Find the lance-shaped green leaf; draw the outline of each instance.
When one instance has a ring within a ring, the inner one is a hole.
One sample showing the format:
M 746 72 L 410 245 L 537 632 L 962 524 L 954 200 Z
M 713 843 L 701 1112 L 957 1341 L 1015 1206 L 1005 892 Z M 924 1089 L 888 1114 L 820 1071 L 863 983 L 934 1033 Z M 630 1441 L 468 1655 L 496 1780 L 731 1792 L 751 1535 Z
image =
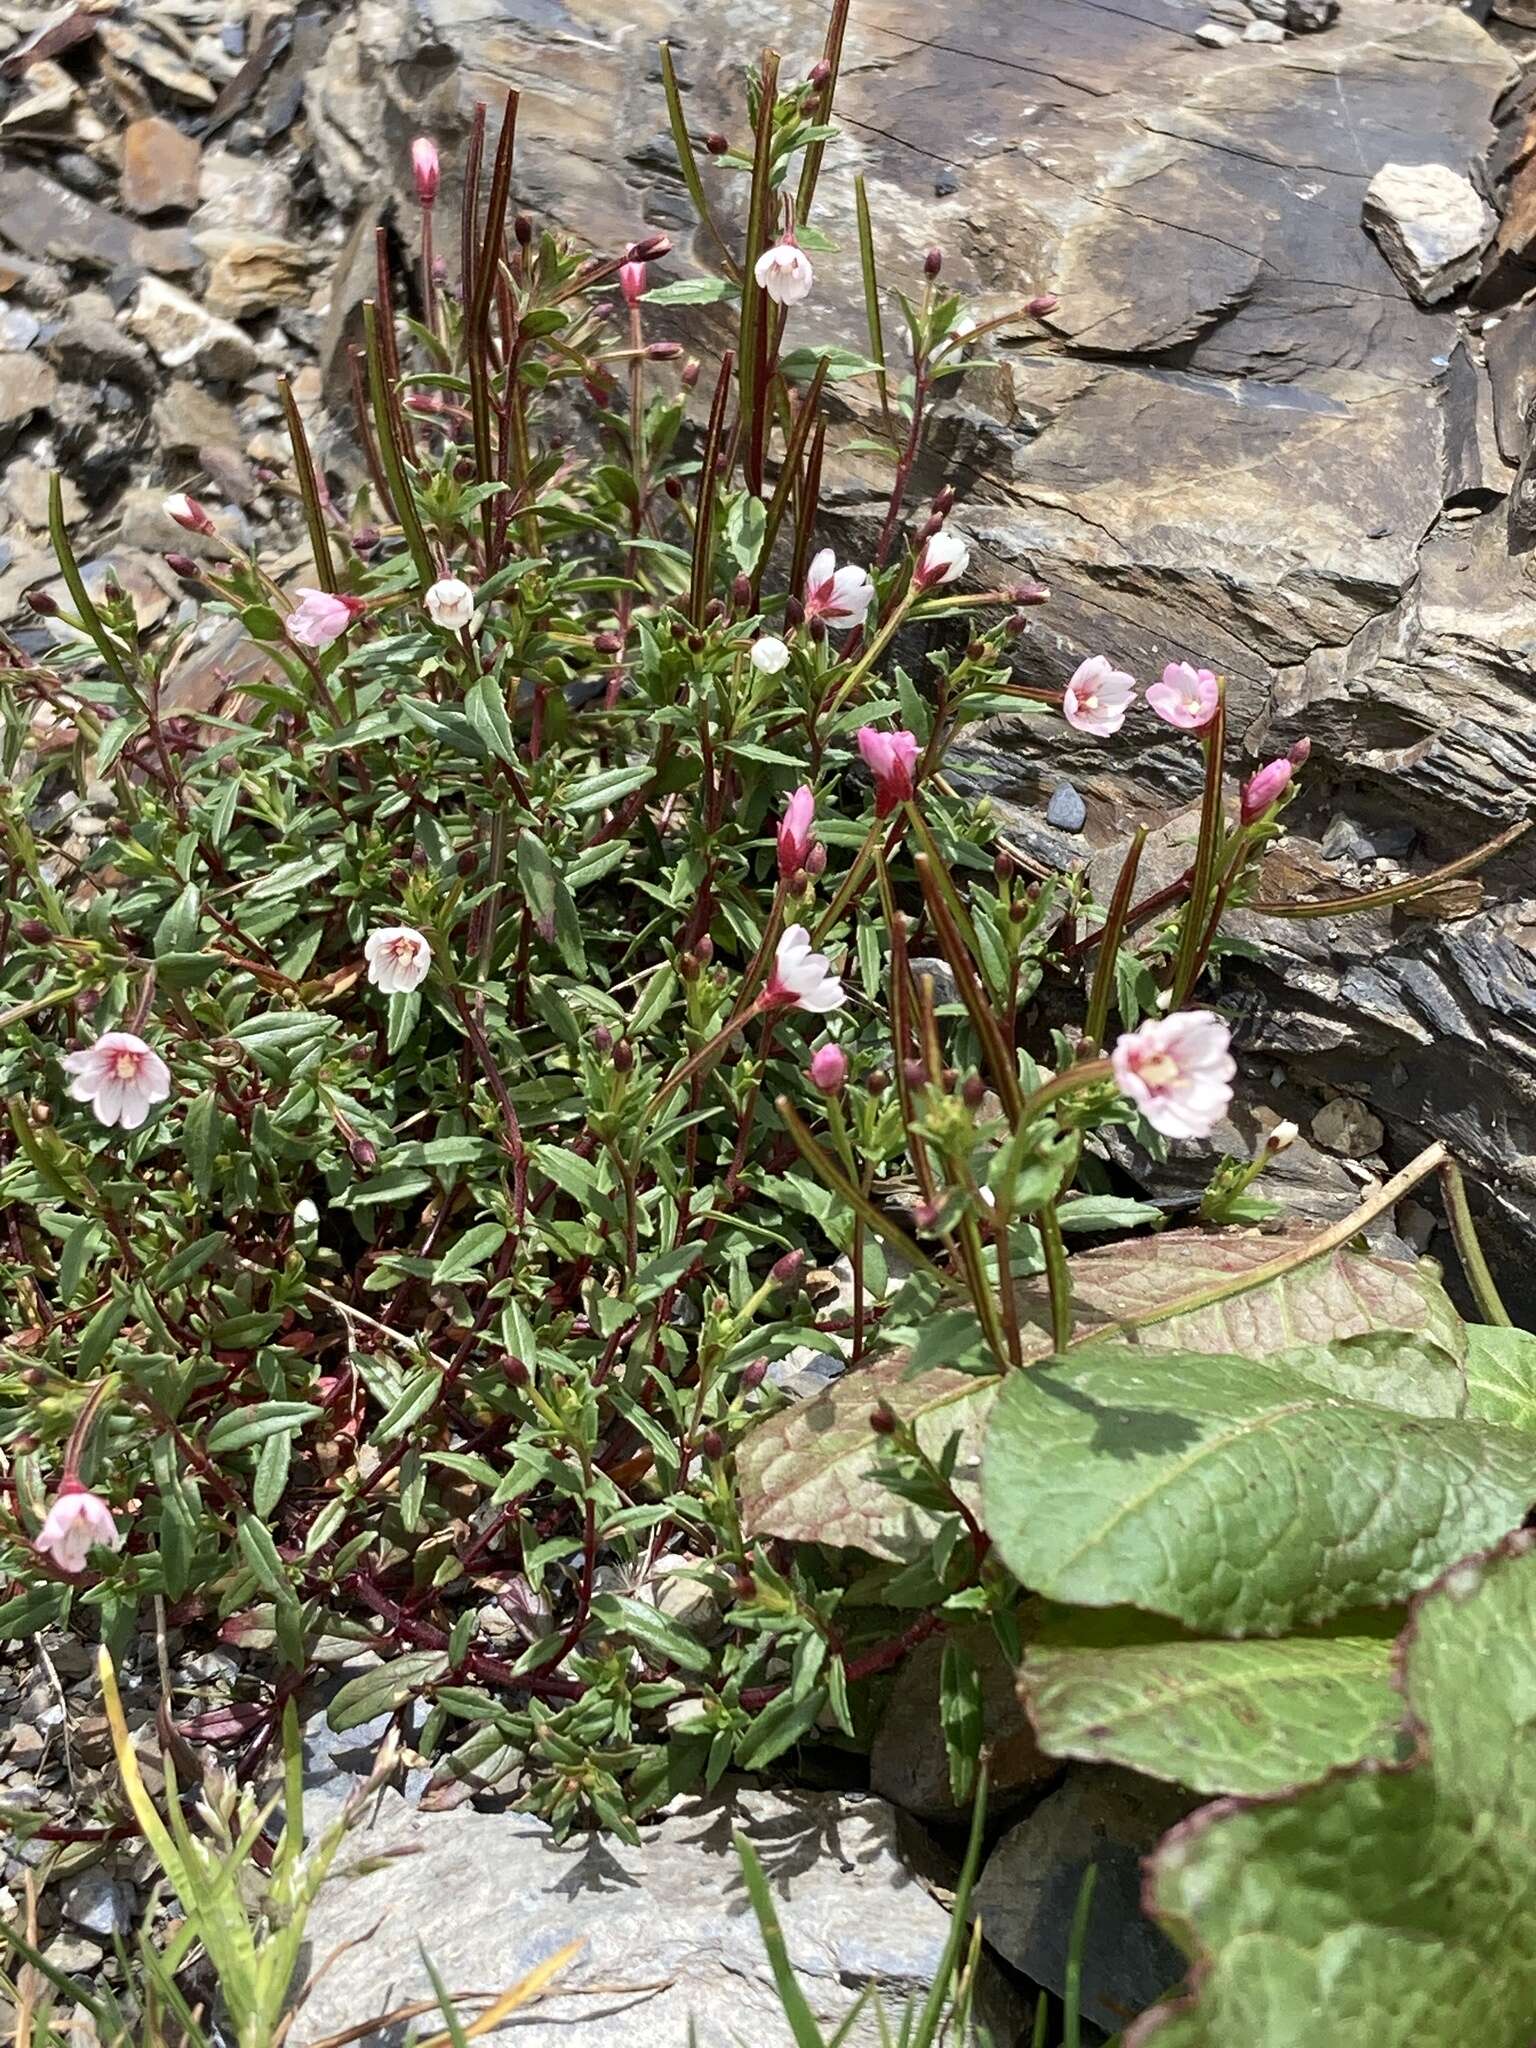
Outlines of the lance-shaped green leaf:
M 1117 1764 L 1203 1792 L 1259 1795 L 1290 1789 L 1365 1758 L 1398 1761 L 1412 1750 L 1401 1698 L 1391 1683 L 1389 1636 L 1325 1635 L 1249 1641 L 1200 1641 L 1134 1615 L 1078 1612 L 1066 1616 L 1026 1652 L 1018 1683 L 1042 1748 L 1049 1755 Z
M 1114 1329 L 1146 1351 L 1214 1351 L 1263 1359 L 1299 1346 L 1347 1345 L 1352 1355 L 1326 1360 L 1315 1348 L 1308 1359 L 1309 1374 L 1356 1392 L 1379 1373 L 1374 1400 L 1435 1413 L 1460 1412 L 1466 1332 L 1446 1294 L 1428 1270 L 1345 1250 L 1298 1267 L 1276 1283 L 1137 1330 L 1135 1318 L 1226 1280 L 1238 1279 L 1306 1241 L 1305 1231 L 1268 1236 L 1184 1230 L 1087 1251 L 1071 1259 L 1077 1329 L 1089 1335 Z M 977 1457 L 999 1380 L 937 1369 L 908 1377 L 906 1354 L 898 1352 L 842 1379 L 819 1397 L 768 1418 L 747 1436 L 737 1457 L 745 1526 L 750 1534 L 854 1547 L 893 1561 L 906 1561 L 925 1548 L 933 1532 L 925 1516 L 899 1500 L 874 1476 L 884 1454 L 868 1426 L 869 1412 L 882 1400 L 915 1426 L 925 1449 L 936 1456 L 957 1430 L 962 1439 L 956 1471 L 957 1491 L 978 1506 Z M 1050 1354 L 1050 1307 L 1043 1280 L 1020 1290 L 1025 1362 Z M 1385 1354 L 1383 1339 L 1412 1340 L 1412 1356 Z
M 1197 1814 L 1167 1837 L 1151 1861 L 1150 1908 L 1193 1959 L 1190 1995 L 1150 2010 L 1127 2032 L 1128 2048 L 1400 2048 L 1456 2041 L 1482 2048 L 1529 2048 L 1536 2001 L 1536 1945 L 1529 1904 L 1536 1877 L 1536 1738 L 1530 1713 L 1536 1685 L 1536 1536 L 1522 1531 L 1488 1557 L 1465 1560 L 1419 1601 L 1398 1648 L 1401 1689 L 1422 1734 L 1423 1758 L 1398 1771 L 1365 1764 L 1280 1802 L 1220 1804 Z
M 1130 1605 L 1211 1634 L 1272 1634 L 1325 1621 L 1354 1607 L 1395 1605 L 1428 1584 L 1455 1559 L 1490 1545 L 1520 1523 L 1536 1496 L 1536 1438 L 1493 1424 L 1407 1415 L 1338 1396 L 1279 1361 L 1195 1354 L 1152 1355 L 1121 1344 L 1097 1344 L 1009 1378 L 994 1407 L 983 1461 L 984 1520 L 1002 1558 L 1025 1584 L 1062 1603 L 1094 1607 Z

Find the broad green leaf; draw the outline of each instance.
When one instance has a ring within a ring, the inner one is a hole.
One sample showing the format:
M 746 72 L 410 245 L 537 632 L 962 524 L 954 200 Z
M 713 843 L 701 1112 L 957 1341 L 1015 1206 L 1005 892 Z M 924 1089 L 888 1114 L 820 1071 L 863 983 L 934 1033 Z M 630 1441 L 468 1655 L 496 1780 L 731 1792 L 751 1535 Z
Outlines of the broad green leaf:
M 1145 1351 L 1212 1349 L 1263 1359 L 1295 1346 L 1367 1338 L 1385 1331 L 1411 1336 L 1435 1359 L 1436 1381 L 1463 1356 L 1466 1332 L 1443 1290 L 1427 1271 L 1347 1250 L 1300 1267 L 1281 1281 L 1210 1307 L 1130 1331 L 1126 1320 L 1263 1265 L 1306 1239 L 1306 1232 L 1270 1236 L 1184 1230 L 1080 1253 L 1071 1259 L 1079 1331 L 1088 1334 L 1117 1326 Z M 873 1477 L 883 1455 L 867 1424 L 870 1411 L 881 1400 L 913 1422 L 927 1451 L 937 1456 L 955 1433 L 960 1434 L 955 1483 L 968 1504 L 979 1505 L 979 1451 L 999 1379 L 940 1368 L 908 1378 L 905 1354 L 896 1352 L 844 1377 L 825 1393 L 769 1418 L 746 1436 L 737 1455 L 744 1524 L 748 1534 L 855 1547 L 891 1561 L 908 1562 L 925 1553 L 933 1533 L 932 1521 Z M 1033 1281 L 1020 1294 L 1026 1360 L 1049 1354 L 1049 1305 L 1043 1282 Z
M 1536 1496 L 1536 1440 L 1492 1424 L 1413 1416 L 1342 1398 L 1277 1362 L 1190 1353 L 1155 1358 L 1126 1345 L 1099 1343 L 1009 1378 L 993 1409 L 983 1469 L 983 1518 L 1003 1560 L 1025 1584 L 1059 1602 L 1092 1607 L 1131 1605 L 1212 1634 L 1271 1634 L 1322 1622 L 1353 1607 L 1394 1605 L 1428 1584 L 1454 1560 L 1495 1541 L 1519 1524 Z
M 633 1641 L 654 1660 L 670 1661 L 688 1672 L 705 1672 L 712 1661 L 708 1649 L 648 1602 L 619 1595 L 600 1595 L 592 1601 L 591 1612 L 598 1626 Z
M 1466 1368 L 1468 1388 L 1466 1412 L 1469 1416 L 1536 1432 L 1536 1335 L 1524 1331 L 1484 1325 L 1469 1326 Z
M 1029 1646 L 1019 1673 L 1020 1690 L 1046 1754 L 1120 1765 L 1206 1793 L 1261 1794 L 1283 1791 L 1369 1756 L 1391 1762 L 1412 1751 L 1401 1698 L 1391 1683 L 1391 1640 L 1367 1636 L 1315 1636 L 1236 1642 L 1195 1640 L 1123 1614 L 1076 1613 Z
M 341 1732 L 359 1727 L 405 1704 L 420 1688 L 446 1673 L 449 1659 L 440 1651 L 417 1651 L 395 1657 L 381 1667 L 364 1673 L 341 1686 L 327 1709 L 327 1722 L 332 1731 Z
M 1143 2015 L 1126 2035 L 1126 2048 L 1436 2048 L 1529 2048 L 1536 2009 L 1536 1943 L 1531 1936 L 1530 1899 L 1536 1883 L 1536 1559 L 1531 1532 L 1521 1532 L 1488 1557 L 1466 1560 L 1420 1601 L 1398 1647 L 1406 1705 L 1422 1732 L 1423 1761 L 1398 1772 L 1365 1764 L 1284 1800 L 1210 1806 L 1166 1838 L 1150 1863 L 1149 1908 L 1192 1957 L 1194 1991 Z
M 434 1280 L 437 1285 L 461 1280 L 474 1273 L 499 1251 L 506 1240 L 507 1230 L 498 1223 L 488 1222 L 474 1226 L 457 1239 L 434 1269 Z

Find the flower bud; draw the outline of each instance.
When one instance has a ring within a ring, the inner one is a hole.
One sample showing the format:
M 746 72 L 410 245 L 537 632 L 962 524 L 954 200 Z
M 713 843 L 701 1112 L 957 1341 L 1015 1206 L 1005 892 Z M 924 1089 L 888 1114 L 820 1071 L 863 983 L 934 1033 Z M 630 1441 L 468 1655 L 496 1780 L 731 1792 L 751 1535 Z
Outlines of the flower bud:
M 927 1068 L 922 1060 L 912 1057 L 903 1062 L 903 1072 L 909 1089 L 916 1090 L 926 1087 L 928 1080 Z
M 877 1098 L 885 1092 L 890 1084 L 890 1076 L 882 1069 L 874 1069 L 865 1079 L 864 1085 L 870 1096 Z
M 966 1077 L 961 1090 L 962 1099 L 968 1109 L 974 1111 L 980 1108 L 986 1096 L 986 1086 L 980 1074 L 972 1073 Z
M 754 1391 L 763 1384 L 769 1370 L 769 1359 L 765 1356 L 759 1356 L 750 1362 L 743 1372 L 741 1378 L 741 1385 L 744 1391 Z
M 935 495 L 931 504 L 931 510 L 942 517 L 948 514 L 952 509 L 956 499 L 956 493 L 953 486 L 945 485 Z
M 943 252 L 938 246 L 929 247 L 925 256 L 923 268 L 925 276 L 930 279 L 936 279 L 941 272 L 943 261 Z
M 613 1048 L 614 1040 L 611 1032 L 605 1025 L 597 1025 L 591 1035 L 591 1043 L 594 1051 L 600 1057 L 607 1057 Z
M 532 243 L 534 230 L 533 223 L 530 216 L 525 212 L 519 212 L 514 219 L 514 236 L 520 246 L 526 248 Z
M 648 287 L 648 268 L 643 262 L 624 262 L 619 268 L 619 281 L 626 305 L 632 308 L 638 305 Z
M 25 601 L 30 609 L 39 616 L 50 617 L 58 614 L 59 607 L 55 599 L 44 589 L 34 589 L 25 593 Z
M 1291 747 L 1287 758 L 1294 769 L 1304 765 L 1310 757 L 1311 742 L 1309 737 L 1304 736 Z
M 593 647 L 596 652 L 608 656 L 622 652 L 624 643 L 622 635 L 613 631 L 604 631 L 594 636 Z
M 1240 817 L 1243 825 L 1255 823 L 1287 793 L 1293 778 L 1292 764 L 1287 757 L 1281 757 L 1266 764 L 1242 785 L 1240 796 Z
M 196 579 L 200 573 L 196 563 L 184 553 L 172 552 L 163 557 L 167 567 L 179 578 Z
M 712 961 L 714 954 L 713 941 L 706 932 L 697 941 L 693 949 L 700 963 L 706 966 Z
M 1021 612 L 1013 612 L 1003 623 L 1003 633 L 1010 638 L 1016 638 L 1028 629 L 1028 618 Z
M 1047 587 L 1033 580 L 1027 580 L 1012 587 L 1008 593 L 1009 601 L 1014 605 L 1024 607 L 1042 604 L 1048 601 L 1050 593 Z
M 353 1163 L 361 1172 L 369 1172 L 376 1166 L 378 1159 L 377 1147 L 369 1140 L 360 1136 L 354 1136 L 348 1142 L 348 1152 Z
M 1057 309 L 1060 302 L 1056 294 L 1043 293 L 1030 298 L 1023 311 L 1031 317 L 1044 318 Z
M 686 950 L 680 954 L 677 962 L 679 974 L 685 982 L 690 983 L 697 980 L 700 970 L 700 963 L 696 955 L 690 950 Z
M 792 1295 L 799 1293 L 805 1271 L 809 1263 L 807 1254 L 802 1249 L 794 1249 L 782 1255 L 771 1268 L 771 1278 L 774 1284 Z
M 676 341 L 658 340 L 648 344 L 645 353 L 648 360 L 660 362 L 679 359 L 684 353 L 682 344 Z
M 811 68 L 807 75 L 807 82 L 818 88 L 826 84 L 831 77 L 832 71 L 830 63 L 824 58 L 817 61 Z
M 672 245 L 669 235 L 664 232 L 656 232 L 631 244 L 626 251 L 625 261 L 643 263 L 656 260 L 670 253 Z
M 627 1074 L 632 1071 L 635 1063 L 635 1056 L 633 1046 L 627 1038 L 621 1037 L 613 1047 L 613 1063 L 616 1073 Z
M 805 615 L 803 604 L 799 598 L 791 596 L 785 600 L 785 622 L 787 630 L 792 630 L 803 623 Z
M 21 937 L 31 943 L 40 943 L 49 939 L 51 935 L 49 926 L 41 920 L 29 917 L 21 920 L 17 928 Z
M 819 878 L 826 870 L 828 856 L 825 845 L 818 840 L 812 844 L 807 853 L 803 865 L 803 871 L 808 877 Z
M 894 1434 L 899 1427 L 899 1419 L 887 1403 L 881 1402 L 869 1414 L 869 1426 L 876 1435 L 887 1436 Z
M 701 364 L 697 358 L 689 357 L 685 362 L 680 375 L 684 387 L 691 390 L 697 385 L 701 371 Z
M 162 509 L 166 516 L 185 530 L 203 535 L 212 535 L 216 530 L 210 516 L 198 500 L 185 493 L 176 493 L 168 496 L 162 501 Z
M 848 1076 L 849 1062 L 841 1047 L 834 1043 L 828 1043 L 819 1047 L 811 1059 L 808 1072 L 812 1085 L 829 1097 L 834 1097 L 842 1091 Z
M 528 1366 L 522 1359 L 514 1355 L 508 1354 L 503 1358 L 501 1369 L 505 1379 L 512 1387 L 521 1388 L 530 1384 L 531 1376 Z
M 725 1450 L 725 1442 L 718 1429 L 708 1428 L 698 1438 L 699 1450 L 705 1458 L 716 1461 L 723 1457 Z
M 1300 1134 L 1298 1125 L 1294 1121 L 1284 1120 L 1275 1126 L 1270 1132 L 1266 1141 L 1266 1152 L 1271 1156 L 1276 1156 L 1286 1150 L 1296 1142 Z
M 667 496 L 675 502 L 680 500 L 683 495 L 683 486 L 680 479 L 675 475 L 668 475 L 664 481 L 663 487 Z
M 1016 867 L 1014 859 L 1007 850 L 1003 849 L 999 851 L 994 860 L 994 876 L 999 883 L 1005 883 L 1013 877 Z
M 115 606 L 124 603 L 125 593 L 123 587 L 116 577 L 110 575 L 104 579 L 102 587 L 102 597 L 105 603 Z
M 721 155 L 727 153 L 730 147 L 728 138 L 721 132 L 715 131 L 708 134 L 705 138 L 705 147 L 708 153 L 715 155 Z
M 744 609 L 751 603 L 752 591 L 751 578 L 744 572 L 739 572 L 732 582 L 732 601 L 738 609 Z
M 412 169 L 418 201 L 424 207 L 431 206 L 436 198 L 440 183 L 440 158 L 435 144 L 429 137 L 416 137 L 411 146 Z

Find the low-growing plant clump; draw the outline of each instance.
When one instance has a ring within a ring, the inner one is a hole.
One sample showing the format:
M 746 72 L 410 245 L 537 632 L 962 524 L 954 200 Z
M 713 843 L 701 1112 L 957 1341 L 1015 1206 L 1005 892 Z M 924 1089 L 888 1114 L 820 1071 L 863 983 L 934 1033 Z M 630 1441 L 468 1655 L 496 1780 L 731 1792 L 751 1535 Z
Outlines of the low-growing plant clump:
M 313 581 L 290 591 L 238 552 L 194 575 L 265 657 L 214 715 L 165 708 L 177 639 L 144 640 L 126 595 L 89 598 L 55 516 L 69 605 L 46 663 L 10 650 L 0 680 L 5 722 L 3 965 L 4 1634 L 66 1625 L 121 1653 L 149 1609 L 254 1653 L 226 1735 L 243 1781 L 279 1754 L 285 1708 L 322 1663 L 375 1650 L 330 1706 L 339 1729 L 421 1701 L 434 1803 L 503 1790 L 560 1827 L 633 1828 L 676 1792 L 770 1764 L 814 1732 L 858 1744 L 872 1682 L 933 1633 L 986 1621 L 1018 1668 L 1042 1746 L 1259 1803 L 1195 1825 L 1162 1853 L 1152 1901 L 1200 1964 L 1190 2004 L 1143 2021 L 1144 2039 L 1290 2041 L 1264 1988 L 1282 1960 L 1224 1961 L 1256 1928 L 1280 1942 L 1333 1812 L 1390 1874 L 1392 1814 L 1440 1788 L 1475 1818 L 1477 1764 L 1456 1732 L 1458 1587 L 1496 1663 L 1533 1594 L 1521 1523 L 1536 1493 L 1536 1344 L 1507 1325 L 1452 1162 L 1433 1146 L 1343 1225 L 1317 1236 L 1282 1226 L 1255 1183 L 1292 1131 L 1220 1169 L 1188 1229 L 1120 1190 L 1098 1136 L 1118 1124 L 1150 1151 L 1211 1133 L 1235 1085 L 1222 970 L 1307 752 L 1236 771 L 1218 676 L 1177 661 L 1149 686 L 1090 654 L 1062 692 L 1027 679 L 1036 582 L 988 580 L 951 487 L 916 501 L 926 430 L 992 335 L 1037 333 L 1051 299 L 982 318 L 948 288 L 936 249 L 904 292 L 881 289 L 862 189 L 859 250 L 835 249 L 813 222 L 841 49 L 842 12 L 805 80 L 754 65 L 741 138 L 691 136 L 669 56 L 662 63 L 683 171 L 720 259 L 717 274 L 653 287 L 664 236 L 596 257 L 512 209 L 515 100 L 492 153 L 483 110 L 466 158 L 457 284 L 432 252 L 441 167 L 429 141 L 414 149 L 423 256 L 405 319 L 381 296 L 353 365 L 369 488 L 338 504 L 288 405 Z M 1079 874 L 1037 875 L 945 773 L 956 740 L 1003 711 L 1108 740 L 1141 720 L 1199 754 L 1205 796 L 1187 870 L 1170 888 L 1138 889 L 1142 829 L 1105 904 Z M 1467 1325 L 1434 1275 L 1356 1249 L 1362 1224 L 1437 1172 L 1484 1322 Z M 817 519 L 836 384 L 892 472 L 888 511 L 855 561 Z M 43 723 L 70 735 L 69 772 L 112 782 L 120 815 L 82 868 L 64 860 L 37 823 L 60 756 L 34 752 Z M 862 264 L 868 327 L 859 349 L 792 346 L 795 314 L 825 264 Z M 956 1641 L 945 1651 L 942 1714 L 957 1798 L 970 1795 L 986 1748 L 977 1670 Z M 1320 1935 L 1386 1942 L 1398 1881 L 1343 1872 L 1312 1897 Z M 735 340 L 707 370 L 655 332 L 655 308 L 711 301 L 736 312 Z M 1500 1928 L 1451 1882 L 1436 1891 L 1446 1955 L 1493 1965 Z M 1480 1981 L 1490 2043 L 1529 2034 L 1512 1966 Z M 783 1364 L 809 1343 L 849 1369 L 810 1402 L 784 1400 Z M 726 232 L 710 186 L 745 180 L 745 236 Z M 1499 1866 L 1516 1901 L 1530 1862 L 1507 1843 Z M 208 539 L 210 514 L 179 494 L 171 516 Z

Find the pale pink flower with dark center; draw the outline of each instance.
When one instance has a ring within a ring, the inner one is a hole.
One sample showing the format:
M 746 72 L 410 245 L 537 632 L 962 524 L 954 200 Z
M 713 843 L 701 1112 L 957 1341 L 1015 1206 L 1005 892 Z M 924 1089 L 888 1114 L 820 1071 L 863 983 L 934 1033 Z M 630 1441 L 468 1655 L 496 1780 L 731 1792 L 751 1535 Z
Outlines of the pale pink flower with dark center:
M 831 628 L 850 628 L 862 625 L 876 594 L 873 583 L 864 568 L 851 565 L 838 569 L 833 549 L 822 549 L 813 559 L 808 570 L 804 595 L 804 612 L 808 620 L 821 619 Z
M 431 966 L 431 949 L 429 940 L 417 929 L 401 926 L 378 929 L 369 935 L 364 947 L 368 981 L 387 995 L 412 992 L 424 981 Z
M 966 541 L 957 534 L 943 531 L 931 536 L 924 544 L 913 578 L 920 588 L 925 589 L 953 581 L 964 573 L 969 563 L 970 550 Z
M 777 304 L 790 305 L 803 301 L 810 293 L 814 280 L 813 268 L 803 250 L 789 237 L 765 249 L 755 263 L 754 276 L 757 283 Z
M 1206 1137 L 1224 1117 L 1231 1100 L 1235 1064 L 1230 1051 L 1230 1029 L 1219 1017 L 1208 1011 L 1189 1011 L 1152 1019 L 1119 1038 L 1110 1057 L 1116 1083 L 1154 1128 L 1174 1140 Z
M 296 645 L 318 651 L 328 647 L 347 630 L 353 619 L 365 609 L 361 601 L 338 594 L 302 587 L 295 591 L 298 602 L 288 616 L 286 626 L 287 635 Z
M 832 974 L 826 956 L 812 950 L 810 935 L 801 924 L 789 926 L 778 941 L 773 972 L 759 1002 L 759 1008 L 766 1010 L 794 1007 L 821 1015 L 843 1006 L 847 995 L 839 978 Z
M 1107 738 L 1118 732 L 1136 695 L 1135 678 L 1127 672 L 1116 669 L 1106 656 L 1089 657 L 1079 665 L 1067 684 L 1063 700 L 1063 714 L 1072 728 L 1096 737 Z
M 801 786 L 790 798 L 778 828 L 777 837 L 778 870 L 781 879 L 788 881 L 806 866 L 814 840 L 815 798 L 811 786 Z
M 1160 682 L 1150 687 L 1146 693 L 1149 706 L 1166 722 L 1182 730 L 1199 731 L 1209 725 L 1220 704 L 1220 686 L 1213 672 L 1183 662 L 1166 664 Z
M 858 729 L 857 740 L 859 750 L 875 781 L 877 819 L 887 816 L 914 794 L 914 769 L 919 751 L 919 743 L 913 733 L 897 728 L 888 733 L 867 726 Z
M 143 1125 L 152 1106 L 170 1096 L 171 1078 L 166 1062 L 140 1037 L 130 1032 L 105 1032 L 91 1046 L 62 1056 L 61 1065 L 72 1076 L 68 1092 L 73 1100 L 89 1105 L 96 1119 L 108 1128 L 118 1125 L 129 1131 Z
M 121 1537 L 107 1503 L 76 1480 L 64 1480 L 34 1542 L 34 1548 L 64 1571 L 76 1575 L 85 1568 L 91 1548 L 102 1546 L 115 1551 L 121 1547 Z
M 1282 798 L 1291 786 L 1294 771 L 1289 757 L 1279 757 L 1261 768 L 1242 786 L 1240 802 L 1241 822 L 1245 825 L 1253 823 Z

